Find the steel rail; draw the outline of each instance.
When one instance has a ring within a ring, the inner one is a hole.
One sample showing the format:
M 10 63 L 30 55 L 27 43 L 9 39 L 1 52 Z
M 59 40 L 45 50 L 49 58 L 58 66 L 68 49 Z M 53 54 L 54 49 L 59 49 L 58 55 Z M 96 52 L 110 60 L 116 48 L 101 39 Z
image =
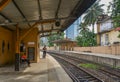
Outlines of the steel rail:
M 98 80 L 98 82 L 105 82 L 92 74 L 91 73 L 85 70 L 84 69 L 77 66 L 69 61 L 63 58 L 56 56 L 55 54 L 54 57 L 56 57 L 61 59 L 67 62 L 70 64 L 74 66 L 78 69 L 84 72 L 84 73 L 86 73 L 87 75 L 91 76 L 92 79 L 91 80 L 94 78 L 94 80 Z M 89 81 L 89 78 L 88 78 Z M 52 55 L 53 56 L 53 55 Z

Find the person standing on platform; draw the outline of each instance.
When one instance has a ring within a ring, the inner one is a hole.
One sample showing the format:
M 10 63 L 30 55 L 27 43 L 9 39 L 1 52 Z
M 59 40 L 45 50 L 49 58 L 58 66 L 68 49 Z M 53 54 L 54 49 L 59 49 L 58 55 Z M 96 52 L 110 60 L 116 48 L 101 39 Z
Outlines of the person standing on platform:
M 47 52 L 46 44 L 43 48 L 43 58 L 47 57 L 46 56 L 46 50 Z

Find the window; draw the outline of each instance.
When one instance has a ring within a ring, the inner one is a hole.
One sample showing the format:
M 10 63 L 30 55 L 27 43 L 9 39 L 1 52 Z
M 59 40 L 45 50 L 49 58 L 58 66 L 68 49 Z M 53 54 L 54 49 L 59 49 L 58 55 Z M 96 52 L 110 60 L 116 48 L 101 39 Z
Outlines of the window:
M 7 45 L 8 51 L 10 50 L 10 46 L 9 41 Z
M 20 46 L 20 52 L 21 52 L 25 51 L 23 50 L 24 46 L 24 43 L 21 43 Z
M 105 45 L 108 45 L 109 43 L 109 38 L 108 34 L 105 34 Z
M 5 41 L 3 39 L 2 44 L 2 54 L 4 54 L 5 45 Z

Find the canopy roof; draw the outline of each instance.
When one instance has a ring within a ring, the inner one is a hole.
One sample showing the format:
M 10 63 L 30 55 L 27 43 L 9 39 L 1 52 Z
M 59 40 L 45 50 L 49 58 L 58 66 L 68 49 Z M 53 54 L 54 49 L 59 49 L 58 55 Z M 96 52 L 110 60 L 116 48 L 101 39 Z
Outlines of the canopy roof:
M 53 33 L 59 33 L 63 31 L 69 26 L 80 16 L 93 4 L 96 0 L 0 0 L 0 26 L 2 26 L 9 29 L 10 30 L 15 30 L 15 25 L 18 24 L 20 29 L 27 29 L 33 27 L 31 26 L 37 22 L 38 23 L 40 23 L 36 26 L 39 28 L 39 32 L 41 36 L 41 37 L 46 36 L 48 36 Z M 3 4 L 5 4 L 3 9 L 2 3 Z M 7 2 L 9 1 L 9 3 Z

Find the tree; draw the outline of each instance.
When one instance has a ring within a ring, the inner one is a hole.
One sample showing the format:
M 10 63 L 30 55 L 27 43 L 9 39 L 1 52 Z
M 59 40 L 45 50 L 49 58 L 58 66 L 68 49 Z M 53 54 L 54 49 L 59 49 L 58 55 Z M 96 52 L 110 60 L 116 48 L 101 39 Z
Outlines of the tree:
M 113 19 L 113 24 L 115 28 L 120 26 L 120 0 L 113 0 L 113 1 L 109 3 L 108 10 L 109 13 L 111 13 L 112 21 Z M 118 36 L 120 39 L 120 34 Z
M 116 27 L 120 26 L 120 0 L 112 0 L 114 1 L 110 2 L 109 1 L 108 12 L 111 13 L 111 16 L 113 20 L 114 26 L 115 27 Z
M 80 35 L 76 38 L 78 46 L 79 45 L 80 46 L 85 46 L 83 47 L 88 46 L 95 46 L 96 44 L 96 36 L 95 38 L 96 35 L 88 29 L 85 23 L 81 23 L 80 26 L 81 27 L 77 30 L 80 30 L 80 34 L 79 32 Z
M 96 0 L 98 1 L 96 2 L 85 12 L 85 16 L 83 18 L 85 23 L 90 26 L 92 25 L 92 32 L 94 32 L 94 26 L 96 22 L 99 15 L 103 14 L 104 10 L 101 8 L 105 5 L 103 4 L 99 5 L 101 4 L 99 4 L 100 0 Z
M 48 37 L 48 45 L 49 47 L 54 46 L 53 43 L 54 40 L 64 39 L 64 33 L 63 32 L 60 34 L 54 34 Z
M 90 30 L 88 29 L 86 24 L 82 22 L 81 23 L 79 26 L 78 30 L 79 30 L 82 32 Z
M 79 34 L 81 35 L 76 38 L 77 42 L 78 45 L 81 46 L 85 47 L 88 46 L 95 46 L 96 44 L 96 39 L 92 37 L 95 36 L 96 36 L 93 32 L 89 31 L 84 31 L 84 33 L 82 32 Z

